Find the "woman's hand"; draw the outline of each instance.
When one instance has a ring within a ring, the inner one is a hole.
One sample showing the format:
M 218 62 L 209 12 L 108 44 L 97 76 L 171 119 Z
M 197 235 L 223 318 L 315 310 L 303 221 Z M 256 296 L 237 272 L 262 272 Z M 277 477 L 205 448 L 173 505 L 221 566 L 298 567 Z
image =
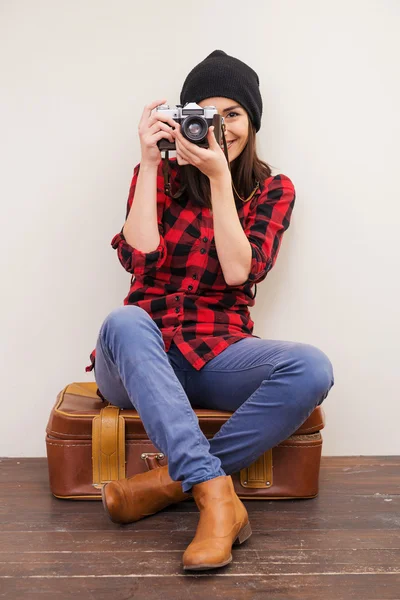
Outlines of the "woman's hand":
M 176 127 L 172 134 L 175 139 L 178 164 L 190 164 L 196 167 L 210 179 L 218 179 L 230 172 L 227 160 L 221 147 L 219 146 L 215 137 L 213 126 L 209 127 L 207 138 L 209 146 L 208 148 L 202 148 L 184 138 L 180 130 L 180 125 L 175 122 Z
M 141 164 L 156 166 L 160 163 L 161 157 L 161 153 L 156 143 L 164 137 L 173 143 L 174 139 L 172 135 L 173 129 L 177 124 L 171 117 L 157 111 L 151 112 L 155 108 L 160 105 L 166 103 L 166 99 L 162 99 L 145 106 L 141 119 L 138 126 L 138 130 L 141 147 Z

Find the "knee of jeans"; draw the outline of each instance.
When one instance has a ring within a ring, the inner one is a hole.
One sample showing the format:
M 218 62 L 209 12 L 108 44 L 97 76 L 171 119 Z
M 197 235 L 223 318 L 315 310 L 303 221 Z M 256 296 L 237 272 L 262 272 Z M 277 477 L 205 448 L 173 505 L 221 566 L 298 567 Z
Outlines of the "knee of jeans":
M 311 345 L 305 345 L 306 349 L 303 355 L 303 359 L 307 375 L 307 380 L 313 392 L 317 397 L 321 397 L 321 402 L 327 395 L 329 391 L 334 385 L 334 376 L 332 363 L 328 357 L 323 351 L 316 347 Z
M 103 322 L 100 331 L 100 337 L 107 331 L 114 331 L 119 330 L 126 331 L 127 327 L 131 327 L 141 323 L 146 319 L 152 319 L 145 310 L 138 306 L 134 305 L 125 305 L 115 309 L 109 313 Z

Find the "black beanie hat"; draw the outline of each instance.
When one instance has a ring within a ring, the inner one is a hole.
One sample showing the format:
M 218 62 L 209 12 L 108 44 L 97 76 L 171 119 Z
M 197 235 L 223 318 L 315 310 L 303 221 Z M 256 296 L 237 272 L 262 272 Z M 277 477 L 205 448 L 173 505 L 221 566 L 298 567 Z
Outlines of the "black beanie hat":
M 224 97 L 234 99 L 244 107 L 257 131 L 261 128 L 262 101 L 259 89 L 259 79 L 257 73 L 246 64 L 238 59 L 228 55 L 223 50 L 215 50 L 200 63 L 192 69 L 185 79 L 180 96 L 180 103 L 184 105 L 188 102 L 199 102 L 206 98 L 215 97 Z

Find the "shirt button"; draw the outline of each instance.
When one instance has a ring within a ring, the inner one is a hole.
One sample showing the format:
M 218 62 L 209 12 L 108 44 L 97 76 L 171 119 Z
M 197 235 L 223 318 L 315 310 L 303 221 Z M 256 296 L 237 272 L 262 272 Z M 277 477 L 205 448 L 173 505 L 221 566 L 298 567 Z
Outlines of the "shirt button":
M 207 237 L 203 237 L 203 241 L 205 244 L 208 240 L 208 238 Z
M 201 254 L 203 254 L 207 251 L 206 250 L 205 248 L 201 248 L 200 251 Z
M 175 300 L 178 301 L 180 299 L 179 296 L 175 296 Z
M 176 313 L 179 313 L 180 309 L 179 307 L 176 307 L 175 310 Z
M 191 286 L 190 284 L 188 287 L 188 290 L 192 290 L 193 288 L 192 284 Z
M 195 272 L 192 276 L 193 279 L 197 279 L 197 275 Z

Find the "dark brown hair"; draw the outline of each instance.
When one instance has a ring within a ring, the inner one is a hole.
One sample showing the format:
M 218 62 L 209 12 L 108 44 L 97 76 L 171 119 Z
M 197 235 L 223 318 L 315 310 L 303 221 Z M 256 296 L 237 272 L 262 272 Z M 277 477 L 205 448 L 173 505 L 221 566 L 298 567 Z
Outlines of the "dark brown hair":
M 256 131 L 254 126 L 248 118 L 249 127 L 247 144 L 241 153 L 230 165 L 232 180 L 238 192 L 243 198 L 247 198 L 253 190 L 258 180 L 261 188 L 265 179 L 271 176 L 271 167 L 266 163 L 259 159 L 256 150 Z M 180 177 L 180 182 L 178 195 L 188 194 L 197 205 L 207 207 L 211 209 L 211 194 L 209 178 L 205 175 L 196 167 L 192 165 L 178 165 Z M 233 189 L 234 197 L 236 195 Z M 173 195 L 176 190 L 173 190 Z

